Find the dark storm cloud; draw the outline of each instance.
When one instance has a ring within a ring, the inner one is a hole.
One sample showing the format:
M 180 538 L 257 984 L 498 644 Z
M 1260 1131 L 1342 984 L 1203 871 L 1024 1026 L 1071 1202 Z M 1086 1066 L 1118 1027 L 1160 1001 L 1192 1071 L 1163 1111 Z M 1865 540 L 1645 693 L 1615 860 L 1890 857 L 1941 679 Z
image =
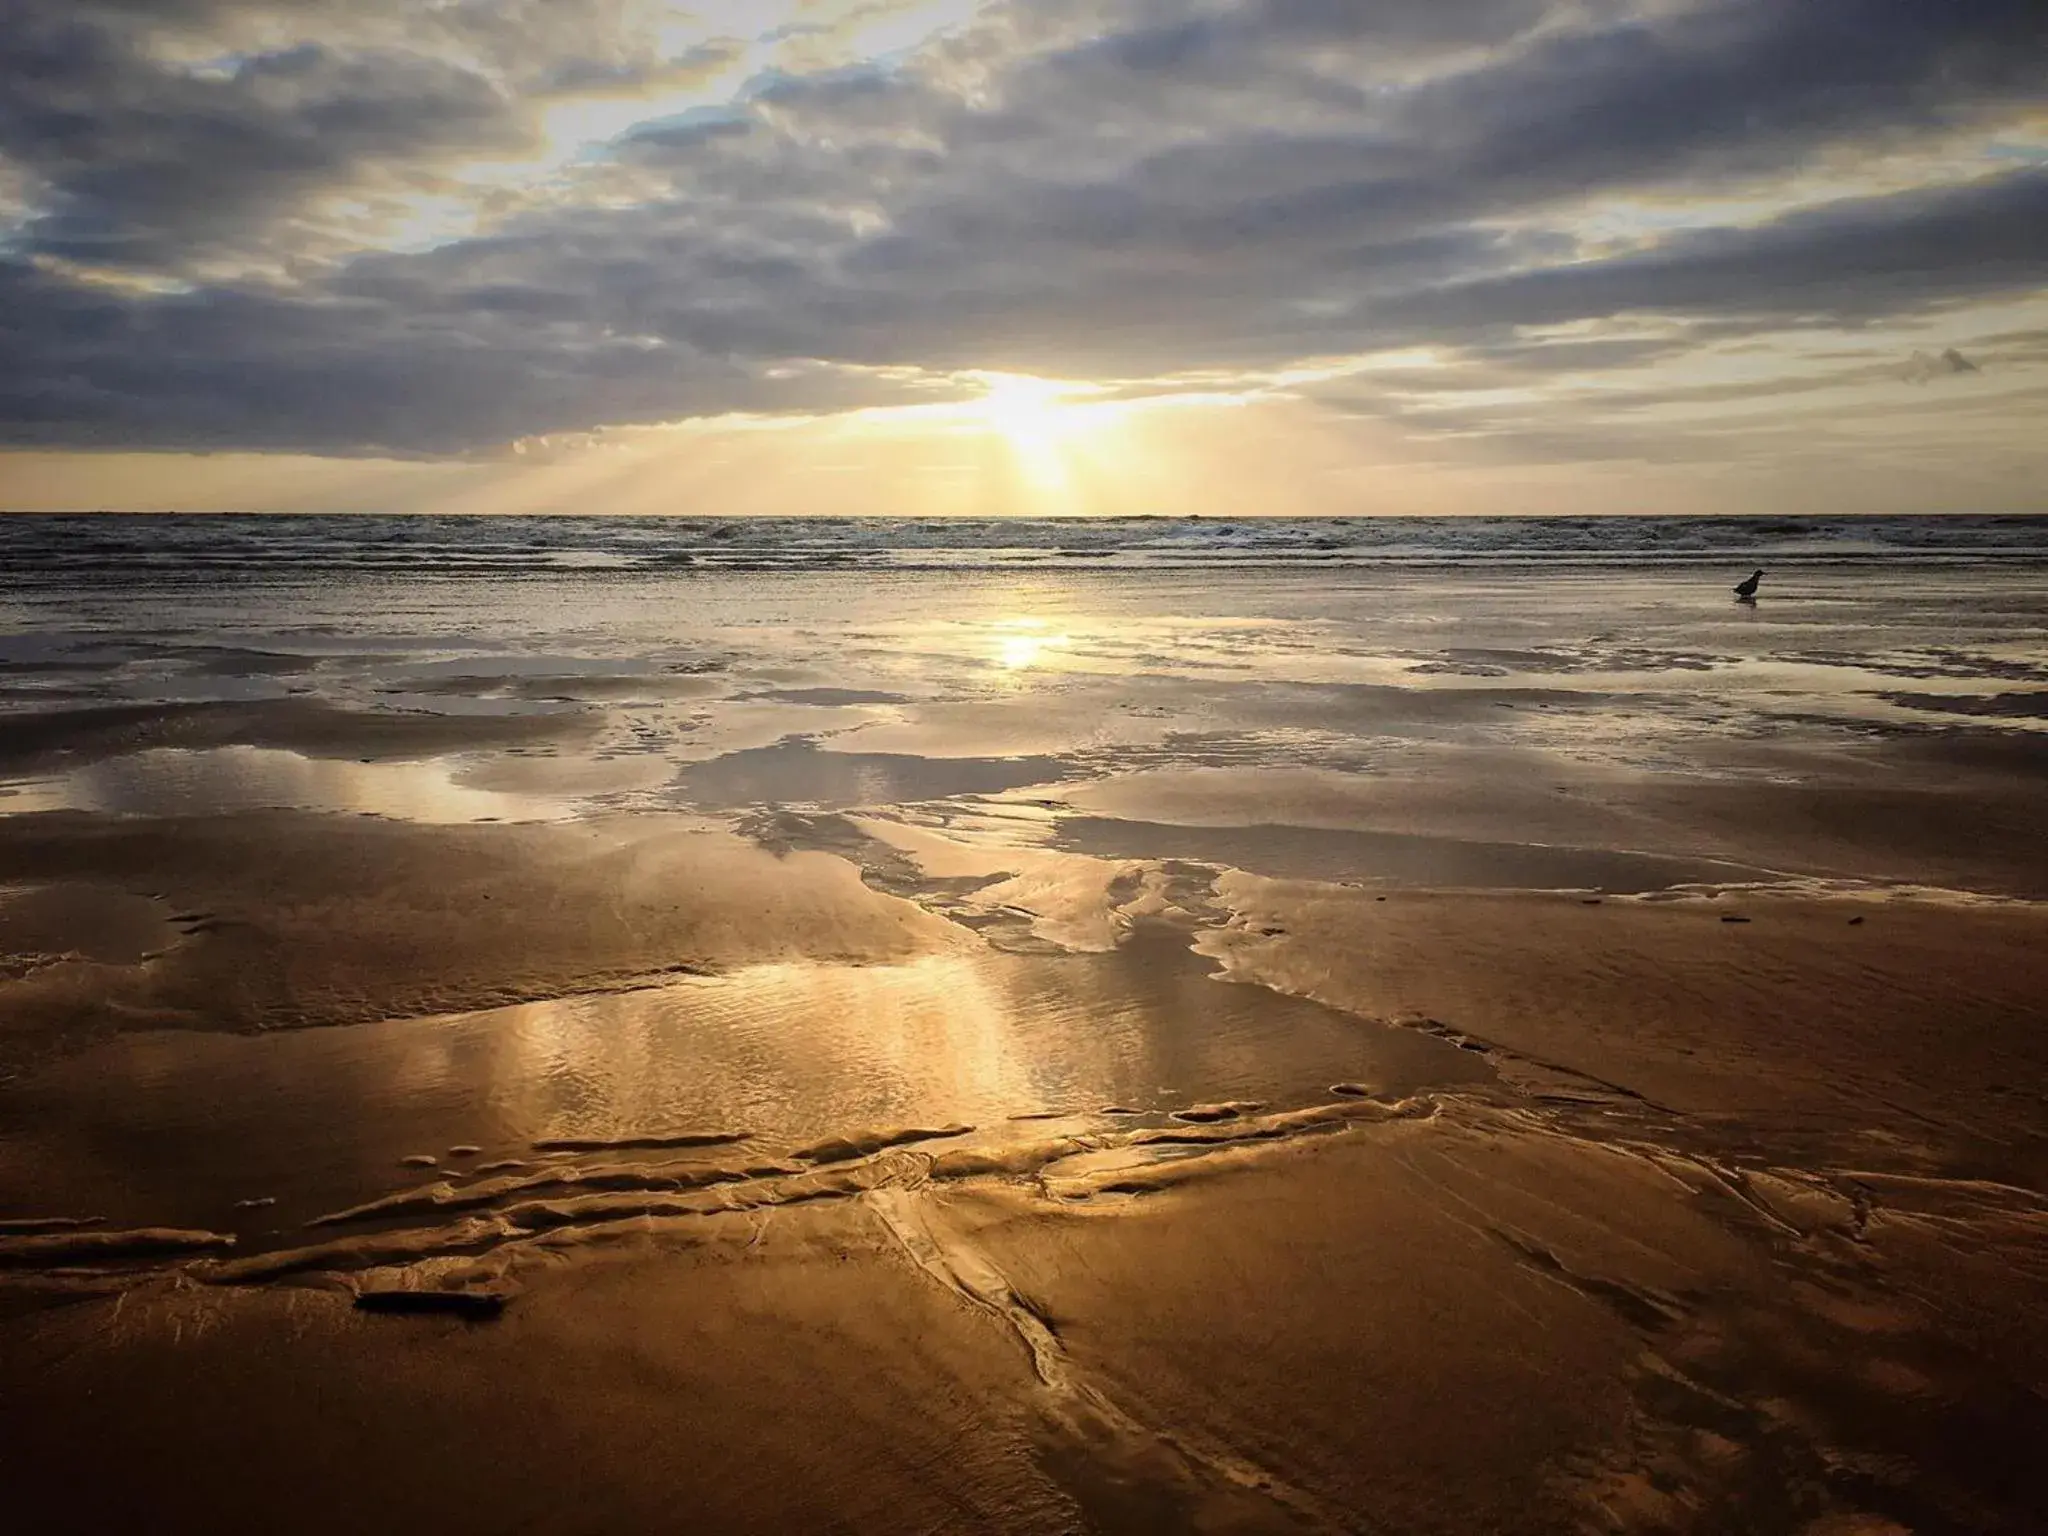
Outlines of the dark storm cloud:
M 2031 0 L 1721 0 L 1700 4 L 1353 4 L 1346 0 L 1248 0 L 1218 6 L 1014 4 L 907 60 L 761 74 L 730 102 L 639 126 L 581 174 L 613 177 L 602 205 L 540 201 L 510 211 L 488 235 L 416 254 L 364 253 L 337 263 L 320 199 L 441 188 L 449 165 L 530 147 L 538 102 L 565 94 L 634 91 L 731 60 L 727 43 L 665 58 L 606 4 L 335 7 L 338 42 L 280 42 L 305 7 L 0 0 L 0 160 L 33 204 L 0 271 L 0 437 L 16 442 L 448 453 L 533 433 L 735 410 L 808 409 L 903 398 L 872 374 L 809 365 L 1014 369 L 1100 377 L 1279 367 L 1299 358 L 1424 343 L 1503 358 L 1526 328 L 1656 313 L 1713 335 L 1911 315 L 1957 301 L 2038 292 L 2048 240 L 2048 174 L 2033 166 L 1876 196 L 1821 198 L 1772 218 L 1590 252 L 1572 222 L 1591 198 L 1685 199 L 1988 126 L 2035 108 L 2048 59 L 2048 9 Z M 192 280 L 214 263 L 262 260 L 294 273 L 292 282 L 215 279 L 182 293 L 133 292 L 77 267 Z M 167 62 L 164 25 L 240 47 L 200 70 Z M 1674 343 L 1608 342 L 1568 366 L 1625 366 Z

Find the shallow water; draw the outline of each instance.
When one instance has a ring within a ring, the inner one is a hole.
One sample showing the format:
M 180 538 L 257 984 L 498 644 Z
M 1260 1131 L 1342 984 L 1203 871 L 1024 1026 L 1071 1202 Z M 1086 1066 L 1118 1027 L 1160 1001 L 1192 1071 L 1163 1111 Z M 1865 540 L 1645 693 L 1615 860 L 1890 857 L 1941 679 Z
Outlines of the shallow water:
M 272 807 L 371 814 L 427 823 L 542 820 L 570 814 L 562 800 L 476 789 L 458 781 L 466 765 L 461 759 L 405 763 L 359 763 L 271 748 L 233 746 L 204 750 L 151 749 L 85 764 L 52 777 L 17 780 L 0 787 L 0 814 L 77 811 L 129 816 L 208 816 Z
M 50 573 L 0 579 L 0 721 L 172 703 L 211 735 L 194 745 L 285 749 L 323 762 L 363 755 L 346 728 L 280 737 L 281 712 L 326 709 L 453 738 L 471 721 L 517 748 L 464 755 L 422 772 L 352 774 L 258 756 L 157 754 L 150 733 L 33 751 L 0 733 L 0 813 L 72 806 L 151 814 L 281 803 L 400 815 L 550 815 L 533 804 L 486 809 L 430 781 L 556 798 L 569 810 L 695 806 L 728 812 L 762 804 L 881 806 L 1170 766 L 1317 766 L 1362 773 L 1396 772 L 1417 748 L 1451 747 L 1467 762 L 1515 750 L 1638 776 L 1812 777 L 1878 735 L 1939 735 L 1963 724 L 2024 740 L 2048 729 L 2048 575 L 2025 562 L 1893 563 L 1785 568 L 1754 606 L 1733 603 L 1716 568 L 1281 571 L 1047 572 L 530 575 L 517 581 L 328 573 L 226 594 L 206 583 L 65 585 Z M 555 776 L 521 765 L 549 759 L 578 765 Z M 378 745 L 381 758 L 446 750 Z
M 241 1233 L 248 1248 L 274 1246 L 309 1218 L 432 1179 L 400 1159 L 430 1154 L 454 1173 L 505 1158 L 534 1159 L 533 1143 L 553 1139 L 611 1141 L 711 1131 L 747 1132 L 746 1155 L 766 1160 L 822 1138 L 880 1128 L 965 1123 L 994 1145 L 1118 1122 L 1149 1124 L 1205 1099 L 1257 1099 L 1283 1108 L 1323 1100 L 1339 1081 L 1395 1096 L 1423 1086 L 1490 1080 L 1484 1059 L 1429 1035 L 1390 1027 L 1271 991 L 1212 979 L 1214 965 L 1188 951 L 1186 934 L 1155 929 L 1104 955 L 959 953 L 897 966 L 775 965 L 621 994 L 572 997 L 473 1014 L 255 1037 L 155 1032 L 131 1034 L 0 1088 L 0 1211 L 104 1217 L 116 1225 L 172 1225 Z

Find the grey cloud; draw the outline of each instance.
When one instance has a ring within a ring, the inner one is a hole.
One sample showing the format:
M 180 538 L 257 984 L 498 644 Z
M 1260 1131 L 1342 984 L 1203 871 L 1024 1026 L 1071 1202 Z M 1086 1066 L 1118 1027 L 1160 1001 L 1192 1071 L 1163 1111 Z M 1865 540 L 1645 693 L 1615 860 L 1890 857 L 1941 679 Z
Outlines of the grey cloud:
M 507 102 L 490 82 L 456 66 L 415 54 L 351 55 L 313 43 L 238 59 L 209 74 L 172 69 L 141 51 L 137 39 L 90 13 L 16 5 L 0 55 L 0 152 L 48 190 L 27 238 L 37 251 L 91 263 L 174 269 L 245 248 L 251 228 L 292 209 L 310 191 L 346 184 L 367 166 L 399 167 L 433 152 L 512 152 L 525 141 Z
M 364 300 L 311 304 L 252 294 L 198 293 L 139 307 L 70 287 L 20 264 L 0 263 L 0 350 L 18 364 L 0 377 L 0 418 L 11 441 L 26 445 L 281 450 L 410 456 L 453 455 L 531 435 L 536 424 L 647 422 L 739 410 L 834 409 L 873 401 L 874 386 L 829 370 L 799 370 L 795 378 L 771 378 L 762 366 L 673 345 L 652 346 L 575 323 L 553 323 L 521 306 L 478 306 L 429 321 L 407 309 Z
M 1383 244 L 1398 231 L 1530 213 L 1589 191 L 1699 190 L 1704 174 L 1745 175 L 1797 166 L 1829 142 L 1876 133 L 1913 132 L 2035 102 L 2048 57 L 2048 12 L 2027 2 L 1915 10 L 1861 0 L 1815 0 L 1809 4 L 1750 3 L 1703 6 L 1663 26 L 1631 21 L 1603 29 L 1568 28 L 1521 50 L 1455 71 L 1336 121 L 1246 129 L 1221 137 L 1181 133 L 1118 176 L 1113 189 L 1131 210 L 1133 235 L 1170 252 L 1227 240 Z M 1013 239 L 1055 238 L 1065 205 L 1097 196 L 1099 189 L 1054 180 L 1005 201 Z M 1081 72 L 1077 75 L 1109 110 L 1155 115 L 1212 86 L 1170 74 L 1159 98 Z M 1040 122 L 1083 104 L 1025 72 L 1010 111 L 1032 121 L 1024 101 L 1035 85 L 1046 92 Z M 1372 36 L 1354 29 L 1352 59 L 1363 70 L 1373 56 Z M 1246 55 L 1242 79 L 1255 83 L 1269 63 L 1265 55 Z
M 1411 297 L 1399 327 L 1408 339 L 1509 325 L 1552 325 L 1629 313 L 1742 315 L 1757 323 L 1856 322 L 1964 298 L 2031 293 L 2044 286 L 2040 252 L 2048 247 L 2048 171 L 2029 168 L 1952 187 L 1838 201 L 1755 228 L 1716 230 L 1678 237 L 1648 251 L 1442 288 Z
M 267 259 L 285 264 L 345 237 L 345 230 L 318 236 L 310 204 L 338 192 L 370 200 L 451 189 L 445 167 L 464 159 L 517 157 L 535 150 L 537 112 L 557 96 L 617 94 L 686 81 L 729 62 L 732 45 L 711 43 L 665 60 L 626 21 L 635 13 L 628 0 L 467 0 L 428 8 L 392 0 L 0 0 L 0 155 L 43 190 L 26 242 L 36 251 L 90 264 L 181 276 L 207 264 Z
M 1277 367 L 1301 357 L 1431 342 L 1501 369 L 1622 366 L 1726 332 L 1876 321 L 1971 299 L 2039 292 L 2048 233 L 2048 173 L 2026 166 L 1966 183 L 1832 202 L 1755 226 L 1677 233 L 1642 249 L 1589 257 L 1570 233 L 1573 210 L 1601 194 L 1679 201 L 1716 180 L 1789 174 L 1823 150 L 1849 154 L 2027 112 L 2048 59 L 2048 10 L 2022 0 L 1916 7 L 1875 0 L 1718 0 L 1675 8 L 1505 0 L 1469 6 L 1256 0 L 1214 5 L 1017 3 L 910 60 L 817 73 L 765 73 L 729 104 L 638 127 L 582 173 L 634 189 L 631 204 L 517 206 L 487 235 L 415 254 L 367 253 L 270 288 L 213 285 L 166 297 L 83 288 L 33 264 L 41 256 L 187 275 L 223 252 L 297 250 L 311 196 L 344 186 L 430 186 L 449 157 L 521 146 L 549 93 L 630 91 L 730 62 L 728 44 L 663 59 L 610 3 L 339 7 L 338 43 L 260 50 L 211 75 L 178 74 L 142 45 L 145 10 L 198 34 L 275 39 L 291 7 L 186 0 L 176 8 L 0 0 L 28 45 L 0 60 L 0 152 L 44 187 L 43 207 L 0 272 L 0 338 L 15 366 L 0 393 L 0 441 L 442 453 L 510 439 L 734 409 L 807 409 L 894 397 L 846 367 L 781 368 L 790 359 L 941 370 L 999 368 L 1126 379 L 1190 370 Z M 1685 320 L 1664 341 L 1537 344 L 1525 331 L 1642 312 Z
M 1624 461 L 1715 465 L 1728 463 L 1732 448 L 1816 451 L 1819 441 L 1896 417 L 1907 432 L 1934 427 L 1940 437 L 1961 436 L 1973 423 L 1995 427 L 2036 408 L 2048 394 L 2048 382 L 1975 403 L 1962 395 L 1944 399 L 1938 416 L 1882 387 L 1977 371 L 1976 365 L 1953 347 L 1940 354 L 1918 353 L 1906 367 L 1871 359 L 1868 350 L 1818 355 L 1778 376 L 1725 379 L 1633 370 L 1681 356 L 1712 333 L 1693 327 L 1684 336 L 1613 343 L 1569 341 L 1496 348 L 1477 345 L 1448 354 L 1434 369 L 1379 369 L 1306 387 L 1301 393 L 1344 415 L 1399 425 L 1424 457 L 1454 442 L 1467 456 L 1533 463 Z M 2037 356 L 2042 333 L 2025 332 L 1985 338 L 2000 356 L 2027 362 Z M 1577 387 L 1538 393 L 1529 387 L 1558 371 L 1573 375 Z M 1583 386 L 1611 365 L 1621 376 Z
M 1428 0 L 1395 0 L 1364 9 L 1349 0 L 1248 0 L 1245 4 L 1188 14 L 1184 7 L 1161 8 L 1158 18 L 1082 42 L 1046 61 L 1046 71 L 1101 85 L 1101 75 L 1151 76 L 1179 89 L 1241 84 L 1248 71 L 1279 68 L 1304 74 L 1301 50 L 1333 47 L 1353 53 L 1369 51 L 1383 61 L 1503 43 L 1533 28 L 1555 9 L 1544 0 L 1480 0 L 1454 7 Z
M 1950 347 L 1936 354 L 1915 351 L 1899 373 L 1907 382 L 1923 385 L 1938 379 L 1980 372 L 1979 367 L 1956 348 Z
M 1743 4 L 1698 5 L 1667 23 L 1641 20 L 1545 38 L 1500 75 L 1481 67 L 1418 91 L 1406 114 L 1413 135 L 1457 147 L 1459 164 L 1487 179 L 1528 177 L 1552 190 L 1586 180 L 1624 186 L 1647 174 L 1658 178 L 1778 168 L 1821 145 L 1852 136 L 1903 137 L 1978 118 L 1990 110 L 2037 103 L 2041 69 L 2048 56 L 2048 13 L 2030 0 L 1975 0 L 1955 6 L 1911 6 L 1880 0 L 1806 0 L 1796 5 L 1753 0 Z

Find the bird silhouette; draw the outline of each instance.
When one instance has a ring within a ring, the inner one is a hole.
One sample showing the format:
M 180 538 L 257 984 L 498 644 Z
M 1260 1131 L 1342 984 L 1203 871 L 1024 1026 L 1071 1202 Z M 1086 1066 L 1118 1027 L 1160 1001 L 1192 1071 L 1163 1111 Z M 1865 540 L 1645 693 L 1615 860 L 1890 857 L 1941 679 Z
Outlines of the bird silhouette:
M 1747 578 L 1736 585 L 1733 590 L 1738 599 L 1744 601 L 1753 601 L 1764 573 L 1759 567 Z

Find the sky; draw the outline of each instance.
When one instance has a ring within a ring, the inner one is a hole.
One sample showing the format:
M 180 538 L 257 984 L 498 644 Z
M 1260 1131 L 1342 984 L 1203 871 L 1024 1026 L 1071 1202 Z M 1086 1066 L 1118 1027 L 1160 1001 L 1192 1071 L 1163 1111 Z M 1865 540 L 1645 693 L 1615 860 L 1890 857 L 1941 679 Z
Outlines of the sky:
M 0 0 L 0 508 L 965 515 L 2048 511 L 2048 5 L 2026 0 L 255 0 Z

